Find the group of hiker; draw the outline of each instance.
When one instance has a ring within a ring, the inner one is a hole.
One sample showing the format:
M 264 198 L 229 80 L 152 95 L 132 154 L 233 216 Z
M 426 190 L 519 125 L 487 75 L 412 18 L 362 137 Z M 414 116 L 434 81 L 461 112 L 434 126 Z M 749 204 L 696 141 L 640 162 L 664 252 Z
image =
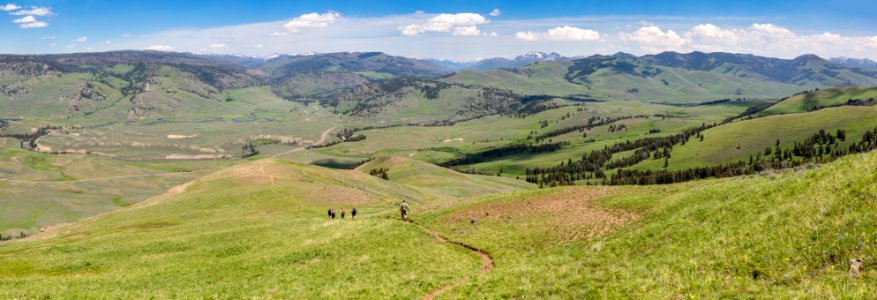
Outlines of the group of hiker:
M 408 204 L 404 199 L 400 205 L 400 209 L 401 217 L 403 221 L 408 221 L 408 214 L 410 209 Z M 336 218 L 336 212 L 334 208 L 329 208 L 327 214 L 329 218 L 334 219 Z M 352 208 L 350 211 L 351 219 L 355 219 L 357 212 L 357 208 Z M 340 212 L 341 219 L 344 219 L 347 213 L 343 208 Z
M 332 219 L 336 219 L 336 212 L 334 208 L 329 208 L 328 211 L 328 217 Z M 355 218 L 357 214 L 357 210 L 356 208 L 352 208 L 350 212 L 351 218 L 351 219 L 355 219 Z M 347 213 L 347 211 L 343 209 L 340 211 L 340 215 L 341 219 L 344 219 Z

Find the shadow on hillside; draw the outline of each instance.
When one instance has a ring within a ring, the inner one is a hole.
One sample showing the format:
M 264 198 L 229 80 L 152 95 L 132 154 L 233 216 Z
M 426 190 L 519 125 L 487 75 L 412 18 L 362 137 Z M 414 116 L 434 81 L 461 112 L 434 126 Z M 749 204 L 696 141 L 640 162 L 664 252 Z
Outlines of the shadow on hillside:
M 321 160 L 318 160 L 311 163 L 322 167 L 337 169 L 354 169 L 362 163 L 361 161 L 349 160 L 325 159 Z

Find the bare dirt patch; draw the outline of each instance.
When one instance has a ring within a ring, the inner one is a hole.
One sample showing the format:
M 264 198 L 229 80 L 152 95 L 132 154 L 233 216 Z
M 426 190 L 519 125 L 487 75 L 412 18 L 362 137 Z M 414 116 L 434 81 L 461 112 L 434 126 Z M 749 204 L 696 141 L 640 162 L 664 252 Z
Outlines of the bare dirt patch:
M 571 241 L 583 238 L 590 239 L 605 234 L 626 224 L 638 218 L 637 214 L 626 210 L 606 208 L 598 203 L 598 199 L 615 193 L 615 189 L 607 187 L 579 187 L 566 189 L 551 194 L 511 201 L 504 201 L 482 205 L 456 212 L 449 216 L 448 222 L 453 223 L 475 221 L 476 224 L 480 222 L 526 222 L 538 224 L 546 228 L 551 228 L 553 233 L 558 234 L 561 241 Z

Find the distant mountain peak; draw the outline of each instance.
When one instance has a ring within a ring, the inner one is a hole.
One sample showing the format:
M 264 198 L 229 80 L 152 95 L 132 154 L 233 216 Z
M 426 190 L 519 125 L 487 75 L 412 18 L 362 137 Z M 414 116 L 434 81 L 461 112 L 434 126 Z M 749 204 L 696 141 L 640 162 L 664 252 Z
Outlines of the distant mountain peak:
M 555 52 L 547 53 L 539 51 L 531 51 L 521 55 L 517 56 L 512 60 L 519 61 L 527 62 L 548 61 L 556 61 L 564 59 L 563 56 Z
M 854 68 L 873 69 L 877 69 L 877 62 L 874 61 L 867 58 L 860 58 L 840 57 L 836 57 L 828 59 L 830 63 L 846 67 Z

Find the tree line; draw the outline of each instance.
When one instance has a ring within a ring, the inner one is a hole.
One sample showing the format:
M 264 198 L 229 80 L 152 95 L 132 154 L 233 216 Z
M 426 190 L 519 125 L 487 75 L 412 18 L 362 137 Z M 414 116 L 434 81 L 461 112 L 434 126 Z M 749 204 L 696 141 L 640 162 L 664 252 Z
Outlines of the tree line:
M 780 169 L 798 166 L 808 163 L 822 163 L 829 162 L 846 155 L 866 152 L 877 149 L 877 128 L 864 132 L 860 140 L 852 143 L 845 147 L 840 146 L 840 142 L 846 141 L 846 132 L 840 129 L 834 134 L 821 130 L 803 141 L 794 143 L 791 148 L 783 149 L 778 145 L 773 149 L 768 148 L 763 155 L 750 156 L 749 161 L 741 161 L 713 166 L 698 167 L 679 170 L 660 170 L 656 171 L 648 170 L 626 170 L 620 169 L 609 178 L 604 178 L 603 183 L 610 185 L 635 185 L 664 184 L 709 178 L 737 176 L 751 174 L 770 169 Z

